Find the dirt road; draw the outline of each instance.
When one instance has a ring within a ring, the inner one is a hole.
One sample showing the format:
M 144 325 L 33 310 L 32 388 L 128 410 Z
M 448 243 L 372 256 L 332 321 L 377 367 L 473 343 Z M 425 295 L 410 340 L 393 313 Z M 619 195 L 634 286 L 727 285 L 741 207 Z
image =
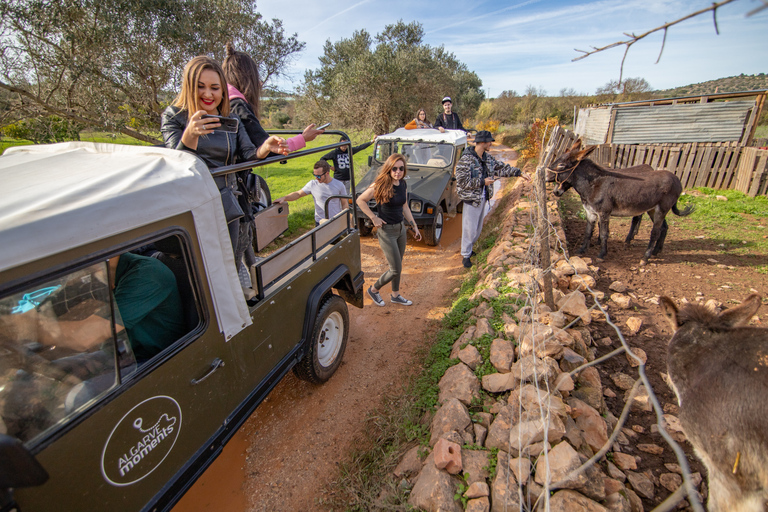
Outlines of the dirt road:
M 326 485 L 338 475 L 338 464 L 346 459 L 356 434 L 364 427 L 366 416 L 376 408 L 389 389 L 397 389 L 416 351 L 423 342 L 430 320 L 442 317 L 464 272 L 459 253 L 461 229 L 461 215 L 445 222 L 441 244 L 435 248 L 409 239 L 401 287 L 401 293 L 415 303 L 409 307 L 391 305 L 377 308 L 366 295 L 364 310 L 350 307 L 350 336 L 342 366 L 329 382 L 316 386 L 299 380 L 291 373 L 277 386 L 225 448 L 223 453 L 176 506 L 174 512 L 308 511 L 322 509 L 318 502 Z M 375 237 L 362 237 L 362 263 L 366 278 L 366 290 L 388 267 Z M 504 160 L 516 159 L 516 153 L 507 150 L 496 155 Z M 382 294 L 386 300 L 389 296 L 387 287 Z

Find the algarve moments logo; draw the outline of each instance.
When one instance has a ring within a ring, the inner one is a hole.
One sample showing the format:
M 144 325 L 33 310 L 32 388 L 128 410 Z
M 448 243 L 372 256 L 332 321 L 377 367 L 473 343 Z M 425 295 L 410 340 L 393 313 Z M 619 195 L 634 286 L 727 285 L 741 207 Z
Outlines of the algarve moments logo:
M 127 486 L 142 480 L 158 467 L 172 450 L 180 431 L 182 415 L 179 405 L 173 398 L 166 396 L 156 396 L 145 400 L 134 407 L 119 421 L 111 433 L 104 447 L 101 462 L 102 475 L 110 484 L 117 486 Z

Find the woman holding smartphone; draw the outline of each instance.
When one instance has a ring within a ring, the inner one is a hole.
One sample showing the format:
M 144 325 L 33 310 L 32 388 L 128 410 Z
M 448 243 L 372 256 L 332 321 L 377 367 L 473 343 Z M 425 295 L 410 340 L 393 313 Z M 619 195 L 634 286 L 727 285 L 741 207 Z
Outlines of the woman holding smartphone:
M 392 288 L 391 303 L 409 306 L 413 303 L 399 293 L 400 278 L 402 271 L 402 263 L 406 248 L 407 232 L 405 221 L 414 228 L 416 240 L 421 240 L 421 235 L 408 205 L 405 178 L 407 174 L 406 161 L 402 154 L 392 154 L 381 168 L 373 184 L 358 197 L 357 204 L 361 211 L 367 215 L 378 229 L 377 234 L 380 246 L 389 264 L 389 270 L 380 276 L 374 285 L 368 288 L 367 293 L 377 306 L 386 306 L 380 294 L 380 289 L 389 282 Z M 377 201 L 379 214 L 374 214 L 368 205 L 368 201 L 373 198 Z

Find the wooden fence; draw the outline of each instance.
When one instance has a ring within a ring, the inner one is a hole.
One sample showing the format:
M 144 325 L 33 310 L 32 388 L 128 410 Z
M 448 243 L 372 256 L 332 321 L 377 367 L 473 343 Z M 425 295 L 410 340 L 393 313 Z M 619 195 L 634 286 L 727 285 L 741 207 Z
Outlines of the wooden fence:
M 718 189 L 735 189 L 752 196 L 768 194 L 768 150 L 740 146 L 735 142 L 723 142 L 725 143 L 607 144 L 600 145 L 592 154 L 592 158 L 602 165 L 612 168 L 623 168 L 643 164 L 649 164 L 655 169 L 667 169 L 679 177 L 684 188 L 703 187 Z

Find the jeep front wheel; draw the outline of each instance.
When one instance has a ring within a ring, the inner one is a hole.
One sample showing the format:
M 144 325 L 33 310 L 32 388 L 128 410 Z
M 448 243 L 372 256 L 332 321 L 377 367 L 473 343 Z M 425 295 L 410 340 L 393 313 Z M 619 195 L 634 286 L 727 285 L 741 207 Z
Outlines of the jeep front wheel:
M 321 383 L 327 381 L 340 366 L 349 335 L 349 318 L 348 311 L 345 301 L 337 295 L 330 295 L 323 302 L 316 317 L 311 336 L 308 350 L 304 358 L 294 367 L 294 371 L 299 378 L 314 383 Z
M 425 227 L 423 231 L 423 237 L 426 244 L 430 246 L 435 246 L 439 244 L 442 234 L 444 217 L 442 207 L 438 205 L 436 208 L 434 217 L 431 224 Z

